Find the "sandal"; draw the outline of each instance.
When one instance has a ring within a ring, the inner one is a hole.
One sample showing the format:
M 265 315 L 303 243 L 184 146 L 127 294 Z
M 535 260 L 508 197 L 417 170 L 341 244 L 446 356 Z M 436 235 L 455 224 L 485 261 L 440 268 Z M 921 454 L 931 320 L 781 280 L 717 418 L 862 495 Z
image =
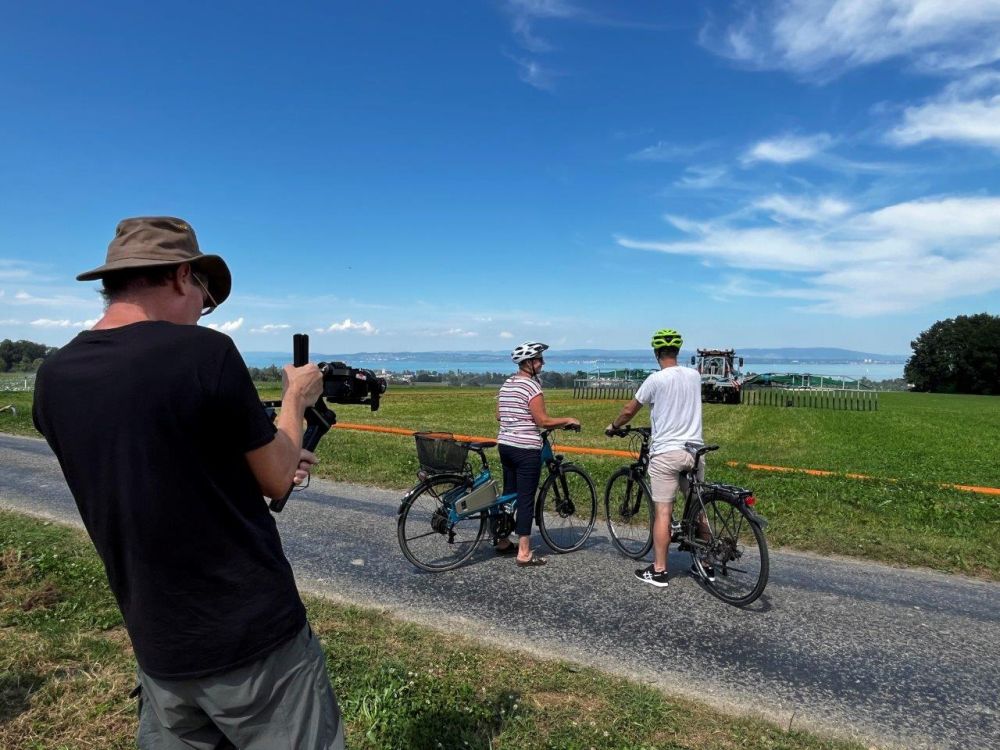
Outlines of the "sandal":
M 494 546 L 494 551 L 495 555 L 500 556 L 508 557 L 512 555 L 516 555 L 517 551 L 517 545 L 513 544 L 510 544 L 506 547 L 502 548 L 498 546 Z
M 547 559 L 545 558 L 537 557 L 533 555 L 529 560 L 525 561 L 517 560 L 516 563 L 518 567 L 535 567 L 547 565 Z

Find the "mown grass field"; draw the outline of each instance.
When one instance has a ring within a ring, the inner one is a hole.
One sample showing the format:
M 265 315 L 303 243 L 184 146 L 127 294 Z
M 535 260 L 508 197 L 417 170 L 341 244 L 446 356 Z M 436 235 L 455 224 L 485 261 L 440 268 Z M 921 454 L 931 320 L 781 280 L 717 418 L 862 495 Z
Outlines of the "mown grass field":
M 384 617 L 377 611 L 337 605 L 310 597 L 307 601 L 310 620 L 324 646 L 331 678 L 344 710 L 349 746 L 352 750 L 422 748 L 620 750 L 685 748 L 691 750 L 846 750 L 857 746 L 782 728 L 761 720 L 729 716 L 631 682 L 567 664 L 502 653 L 476 643 Z M 114 750 L 135 747 L 135 701 L 127 697 L 135 682 L 134 661 L 118 610 L 105 582 L 103 567 L 83 533 L 0 510 L 0 747 L 23 750 L 96 748 Z
M 881 560 L 890 564 L 917 565 L 995 579 L 1000 575 L 1000 497 L 942 488 L 942 483 L 1000 487 L 1000 398 L 902 393 L 882 393 L 879 412 L 851 412 L 759 406 L 704 405 L 705 441 L 722 445 L 709 464 L 709 478 L 754 488 L 761 512 L 769 519 L 768 537 L 772 545 Z M 350 405 L 336 407 L 339 421 L 495 437 L 494 390 L 397 387 L 389 391 L 378 413 Z M 413 484 L 417 465 L 412 437 L 336 430 L 320 444 L 320 476 L 402 489 Z M 558 433 L 558 444 L 625 449 L 624 441 L 604 437 L 603 428 L 617 414 L 622 402 L 575 400 L 567 389 L 545 392 L 550 414 L 579 417 L 585 429 L 580 434 Z M 727 466 L 728 461 L 863 474 L 874 478 L 865 480 L 755 471 Z M 600 497 L 608 477 L 625 459 L 572 455 L 568 458 L 583 465 L 594 477 Z M 633 424 L 648 424 L 648 410 L 643 410 Z
M 1000 398 L 906 393 L 881 393 L 878 412 L 844 412 L 813 409 L 705 404 L 704 410 L 705 440 L 722 446 L 709 463 L 709 478 L 751 487 L 759 498 L 758 510 L 769 518 L 768 540 L 774 546 L 869 558 L 899 565 L 917 565 L 994 579 L 1000 578 L 1000 497 L 942 488 L 941 483 L 1000 486 Z M 358 406 L 335 406 L 340 422 L 455 432 L 488 437 L 495 436 L 494 389 L 394 387 L 386 395 L 378 413 Z M 335 429 L 320 445 L 318 476 L 403 490 L 414 482 L 417 465 L 412 438 Z M 585 429 L 581 434 L 558 433 L 558 443 L 591 447 L 625 448 L 624 442 L 603 437 L 603 428 L 618 412 L 621 402 L 574 400 L 569 390 L 546 391 L 547 407 L 553 415 L 579 417 Z M 0 430 L 35 435 L 30 418 L 30 393 L 0 393 L 0 405 L 15 404 L 17 416 L 0 412 Z M 874 478 L 864 480 L 762 472 L 727 466 L 727 461 L 865 474 Z M 624 459 L 570 455 L 593 475 L 600 495 L 608 477 Z M 264 388 L 262 397 L 279 398 L 278 390 Z M 648 424 L 648 412 L 642 411 L 634 424 Z

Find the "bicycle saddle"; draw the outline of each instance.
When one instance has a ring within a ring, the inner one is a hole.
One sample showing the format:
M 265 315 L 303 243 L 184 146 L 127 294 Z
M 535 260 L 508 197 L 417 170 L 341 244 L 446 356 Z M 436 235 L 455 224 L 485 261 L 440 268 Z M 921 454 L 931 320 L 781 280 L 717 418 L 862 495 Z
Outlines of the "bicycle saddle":
M 694 452 L 696 456 L 701 456 L 705 454 L 719 449 L 719 445 L 705 445 L 703 446 L 696 443 L 688 442 L 684 446 L 688 451 Z
M 466 443 L 469 448 L 473 450 L 480 450 L 493 447 L 497 445 L 496 441 L 475 441 Z

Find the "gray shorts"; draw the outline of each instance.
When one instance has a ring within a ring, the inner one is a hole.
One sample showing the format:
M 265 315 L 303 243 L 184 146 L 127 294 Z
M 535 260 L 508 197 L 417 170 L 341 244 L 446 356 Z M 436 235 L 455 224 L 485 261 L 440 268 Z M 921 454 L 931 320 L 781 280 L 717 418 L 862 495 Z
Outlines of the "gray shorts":
M 325 658 L 318 640 L 307 625 L 298 635 L 254 663 L 223 673 L 199 679 L 167 680 L 152 678 L 139 670 L 139 720 L 138 745 L 143 750 L 225 750 L 232 747 L 241 750 L 344 750 L 344 735 L 340 713 L 326 670 Z
M 650 459 L 648 470 L 653 503 L 673 503 L 679 488 L 687 492 L 687 483 L 681 473 L 691 469 L 694 465 L 694 458 L 686 449 L 668 451 L 653 455 Z M 704 462 L 699 467 L 699 479 L 703 478 L 704 472 Z

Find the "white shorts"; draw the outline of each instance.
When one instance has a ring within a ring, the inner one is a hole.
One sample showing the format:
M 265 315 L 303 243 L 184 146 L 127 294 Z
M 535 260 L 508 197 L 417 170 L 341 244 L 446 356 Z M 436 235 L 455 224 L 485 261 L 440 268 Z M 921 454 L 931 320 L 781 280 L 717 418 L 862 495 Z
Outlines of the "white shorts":
M 694 465 L 694 457 L 686 450 L 681 449 L 663 452 L 650 457 L 648 472 L 653 503 L 674 503 L 678 488 L 687 491 L 687 483 L 681 473 L 690 470 Z M 699 471 L 699 480 L 704 476 L 704 461 L 702 461 Z

